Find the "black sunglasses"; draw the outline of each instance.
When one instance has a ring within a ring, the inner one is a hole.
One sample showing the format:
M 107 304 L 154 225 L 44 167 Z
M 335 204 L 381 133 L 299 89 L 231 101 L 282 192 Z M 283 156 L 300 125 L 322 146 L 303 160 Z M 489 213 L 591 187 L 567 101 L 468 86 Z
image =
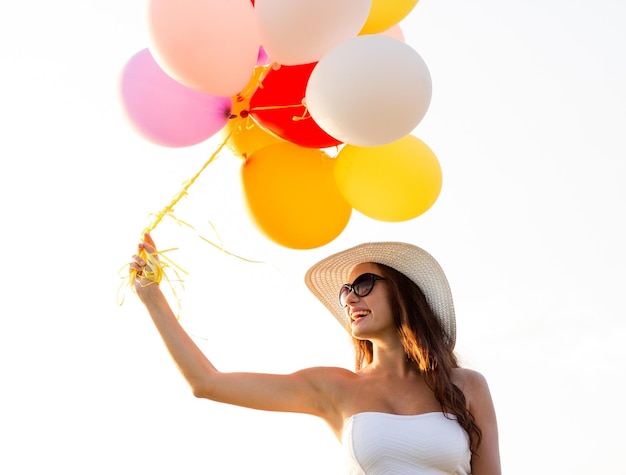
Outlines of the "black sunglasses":
M 371 273 L 364 273 L 357 277 L 352 284 L 344 284 L 341 288 L 339 294 L 339 301 L 342 308 L 347 306 L 346 298 L 352 292 L 359 297 L 365 297 L 371 293 L 377 280 L 386 280 L 382 277 Z

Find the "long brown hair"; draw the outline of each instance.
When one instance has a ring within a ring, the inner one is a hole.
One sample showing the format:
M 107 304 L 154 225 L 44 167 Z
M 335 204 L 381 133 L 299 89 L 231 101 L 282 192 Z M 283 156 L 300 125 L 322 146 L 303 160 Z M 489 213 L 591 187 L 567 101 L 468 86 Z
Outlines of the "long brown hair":
M 376 263 L 380 267 L 382 276 L 386 278 L 389 284 L 392 311 L 395 323 L 400 335 L 405 352 L 408 358 L 422 374 L 427 384 L 433 391 L 444 413 L 453 414 L 461 426 L 468 434 L 472 453 L 476 451 L 482 436 L 481 431 L 467 407 L 464 393 L 451 380 L 452 370 L 459 367 L 456 356 L 444 330 L 419 287 L 405 275 L 388 266 Z M 371 363 L 373 358 L 373 347 L 371 341 L 354 339 L 356 351 L 356 370 L 360 370 L 363 366 Z

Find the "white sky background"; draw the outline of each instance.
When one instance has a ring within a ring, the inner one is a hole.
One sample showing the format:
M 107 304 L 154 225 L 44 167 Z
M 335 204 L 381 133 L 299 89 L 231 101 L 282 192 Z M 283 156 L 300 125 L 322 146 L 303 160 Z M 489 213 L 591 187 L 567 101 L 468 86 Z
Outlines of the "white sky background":
M 180 247 L 171 257 L 188 270 L 182 321 L 214 363 L 223 370 L 287 372 L 314 365 L 353 366 L 348 337 L 306 290 L 302 278 L 307 266 L 329 253 L 368 240 L 406 240 L 428 249 L 446 269 L 455 297 L 458 325 L 458 352 L 464 364 L 482 372 L 489 380 L 499 417 L 503 469 L 506 474 L 617 473 L 623 468 L 621 428 L 626 424 L 621 395 L 624 362 L 626 235 L 624 228 L 626 149 L 623 137 L 626 120 L 626 6 L 617 0 L 528 2 L 421 0 L 402 26 L 406 41 L 424 57 L 433 78 L 433 99 L 429 111 L 414 133 L 435 151 L 444 169 L 444 186 L 439 200 L 426 214 L 410 222 L 389 224 L 354 215 L 344 234 L 328 245 L 312 251 L 292 251 L 267 242 L 248 221 L 240 199 L 239 161 L 225 152 L 211 165 L 176 212 L 211 237 L 207 221 L 212 220 L 228 250 L 269 265 L 250 264 L 220 254 L 187 231 L 165 221 L 153 234 L 160 247 Z M 194 399 L 166 353 L 144 310 L 129 291 L 124 306 L 117 306 L 118 271 L 129 259 L 150 214 L 159 211 L 215 150 L 215 142 L 177 150 L 157 147 L 137 136 L 124 119 L 117 96 L 117 79 L 127 59 L 147 46 L 142 3 L 117 0 L 106 2 L 9 2 L 0 7 L 0 83 L 2 231 L 1 236 L 3 305 L 0 334 L 0 472 L 9 474 L 60 473 L 69 474 L 212 473 L 341 474 L 341 447 L 323 423 L 309 416 L 261 413 Z

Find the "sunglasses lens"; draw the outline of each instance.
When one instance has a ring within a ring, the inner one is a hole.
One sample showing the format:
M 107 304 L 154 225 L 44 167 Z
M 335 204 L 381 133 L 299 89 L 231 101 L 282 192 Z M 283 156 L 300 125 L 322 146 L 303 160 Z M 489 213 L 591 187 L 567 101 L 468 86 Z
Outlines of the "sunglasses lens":
M 354 291 L 357 296 L 362 297 L 367 296 L 372 290 L 374 283 L 374 279 L 372 274 L 363 274 L 358 278 L 354 281 L 353 286 Z
M 352 285 L 345 284 L 341 287 L 339 297 L 340 305 L 344 308 L 347 304 L 346 300 L 349 294 L 353 291 L 357 296 L 362 297 L 367 296 L 371 292 L 374 285 L 375 280 L 373 274 L 364 274 L 355 279 Z

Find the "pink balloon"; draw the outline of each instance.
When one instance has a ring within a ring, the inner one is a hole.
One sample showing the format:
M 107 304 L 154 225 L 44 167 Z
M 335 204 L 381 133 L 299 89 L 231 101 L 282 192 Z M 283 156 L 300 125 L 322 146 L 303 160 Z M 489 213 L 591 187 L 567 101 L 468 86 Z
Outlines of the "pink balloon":
M 219 131 L 226 124 L 232 105 L 232 99 L 203 93 L 180 84 L 165 73 L 156 63 L 148 49 L 144 49 L 132 57 L 126 64 L 121 77 L 120 89 L 122 102 L 129 119 L 139 133 L 150 142 L 167 147 L 185 147 L 197 144 L 207 139 Z
M 147 22 L 149 37 L 149 47 L 156 61 L 164 71 L 180 83 L 203 92 L 223 96 L 233 96 L 245 87 L 254 71 L 259 45 L 259 38 L 254 6 L 247 0 L 147 0 Z
M 388 29 L 380 33 L 381 34 L 391 37 L 404 42 L 405 40 L 404 34 L 399 24 L 395 24 L 397 25 L 394 25 Z

